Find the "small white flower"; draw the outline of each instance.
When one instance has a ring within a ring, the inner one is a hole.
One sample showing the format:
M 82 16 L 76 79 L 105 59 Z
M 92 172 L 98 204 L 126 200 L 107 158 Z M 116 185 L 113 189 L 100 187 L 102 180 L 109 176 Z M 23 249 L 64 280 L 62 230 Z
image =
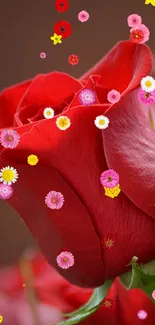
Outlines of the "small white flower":
M 6 185 L 11 185 L 11 184 L 16 182 L 18 178 L 18 174 L 16 169 L 12 167 L 8 166 L 3 168 L 0 171 L 0 182 L 4 182 L 2 183 Z
M 141 83 L 141 87 L 144 91 L 149 92 L 153 92 L 151 91 L 155 90 L 155 79 L 153 77 L 149 76 L 142 78 Z
M 106 116 L 100 115 L 101 116 L 97 116 L 94 122 L 95 126 L 100 129 L 106 129 L 108 126 L 110 121 L 109 120 Z
M 48 107 L 49 108 L 45 108 L 43 112 L 43 114 L 46 119 L 50 119 L 54 117 L 54 110 L 52 108 Z

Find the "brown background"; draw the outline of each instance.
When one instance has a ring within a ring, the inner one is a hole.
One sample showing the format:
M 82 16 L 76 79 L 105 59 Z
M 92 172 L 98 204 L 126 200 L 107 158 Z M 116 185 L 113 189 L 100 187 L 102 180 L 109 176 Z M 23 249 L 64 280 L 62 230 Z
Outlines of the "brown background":
M 144 24 L 148 26 L 151 32 L 151 36 L 148 44 L 154 52 L 155 48 L 155 7 L 150 5 L 146 6 L 143 0 L 113 0 L 109 1 L 101 0 L 71 0 L 69 10 L 64 13 L 60 13 L 55 10 L 54 4 L 55 0 L 0 0 L 0 90 L 13 84 L 32 77 L 39 73 L 46 73 L 55 70 L 66 72 L 78 78 L 86 70 L 96 63 L 116 42 L 123 39 L 128 39 L 129 35 L 129 30 L 126 20 L 129 14 L 136 13 L 142 16 Z M 8 206 L 6 202 L 0 201 L 0 264 L 12 263 L 20 256 L 26 247 L 35 245 L 31 235 L 17 214 Z M 71 23 L 73 31 L 70 37 L 64 40 L 62 44 L 54 46 L 50 38 L 53 33 L 53 25 L 60 20 L 66 20 Z M 68 64 L 67 57 L 72 53 L 77 54 L 81 60 L 78 65 L 73 67 Z M 77 18 L 78 12 L 84 10 L 89 11 L 90 17 L 86 23 L 79 22 Z M 46 59 L 40 59 L 40 52 L 46 52 L 47 56 Z

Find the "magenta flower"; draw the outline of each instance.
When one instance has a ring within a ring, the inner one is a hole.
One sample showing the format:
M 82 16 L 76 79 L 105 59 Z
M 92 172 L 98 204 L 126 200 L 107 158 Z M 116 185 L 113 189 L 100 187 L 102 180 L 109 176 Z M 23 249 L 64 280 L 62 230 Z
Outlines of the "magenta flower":
M 119 101 L 121 96 L 119 92 L 116 90 L 113 90 L 109 91 L 109 92 L 107 96 L 108 101 L 113 104 L 118 102 Z
M 78 97 L 81 104 L 87 106 L 94 104 L 96 100 L 96 96 L 94 92 L 92 90 L 88 89 L 84 89 L 79 93 Z
M 140 16 L 136 14 L 132 14 L 128 16 L 127 21 L 129 27 L 137 27 L 135 28 L 139 27 L 140 24 L 141 26 L 142 20 L 141 16 Z
M 2 183 L 0 185 L 0 199 L 1 199 L 5 200 L 10 198 L 13 194 L 13 190 L 12 186 L 6 185 Z
M 65 252 L 61 252 L 57 257 L 56 260 L 59 267 L 63 269 L 67 269 L 73 266 L 74 264 L 74 257 L 72 253 L 67 251 L 63 251 Z
M 47 206 L 51 209 L 58 209 L 62 208 L 62 207 L 64 203 L 64 196 L 59 192 L 54 191 L 50 191 L 45 198 L 45 202 Z
M 140 88 L 138 92 L 138 99 L 144 104 L 150 104 L 155 103 L 155 90 L 151 92 L 147 92 L 144 90 Z
M 103 186 L 104 187 L 109 188 L 113 188 L 119 184 L 119 177 L 118 173 L 111 169 L 104 171 L 101 175 L 100 179 L 101 183 Z
M 83 10 L 80 12 L 79 12 L 78 16 L 78 20 L 83 23 L 84 22 L 86 22 L 89 18 L 89 13 L 87 11 Z
M 9 148 L 11 149 L 15 148 L 18 144 L 20 140 L 20 135 L 14 130 L 9 129 L 7 130 L 3 130 L 1 133 L 0 137 L 0 141 L 1 145 L 5 148 Z

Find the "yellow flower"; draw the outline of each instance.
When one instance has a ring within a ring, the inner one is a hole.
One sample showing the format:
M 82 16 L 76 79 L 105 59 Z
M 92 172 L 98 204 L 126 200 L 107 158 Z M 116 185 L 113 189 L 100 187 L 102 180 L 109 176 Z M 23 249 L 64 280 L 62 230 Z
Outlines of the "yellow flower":
M 113 198 L 118 196 L 121 191 L 119 187 L 119 185 L 116 186 L 112 188 L 108 188 L 104 187 L 106 197 L 107 196 Z
M 57 118 L 56 123 L 57 127 L 61 130 L 65 130 L 70 127 L 71 123 L 69 118 L 66 116 L 61 116 Z
M 0 315 L 0 322 L 1 324 L 3 320 L 3 316 L 1 315 Z
M 152 4 L 152 6 L 155 6 L 155 0 L 145 0 L 145 4 L 148 5 L 148 4 Z
M 37 164 L 39 160 L 37 156 L 32 154 L 27 157 L 27 161 L 29 165 L 33 166 Z
M 53 41 L 54 46 L 55 45 L 57 44 L 60 43 L 58 44 L 62 43 L 62 35 L 57 35 L 55 32 L 54 35 L 49 38 Z

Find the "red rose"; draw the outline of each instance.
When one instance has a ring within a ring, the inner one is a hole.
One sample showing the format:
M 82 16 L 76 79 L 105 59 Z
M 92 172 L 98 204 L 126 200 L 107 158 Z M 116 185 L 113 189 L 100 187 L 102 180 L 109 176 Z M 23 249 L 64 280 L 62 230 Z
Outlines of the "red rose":
M 48 261 L 65 277 L 75 284 L 88 287 L 95 287 L 103 284 L 104 280 L 112 278 L 128 270 L 128 265 L 133 256 L 139 256 L 139 262 L 146 262 L 155 258 L 155 174 L 154 170 L 155 152 L 155 137 L 148 118 L 145 113 L 146 109 L 137 99 L 137 90 L 143 77 L 150 75 L 152 58 L 149 48 L 142 44 L 135 44 L 130 41 L 125 41 L 117 44 L 100 62 L 78 81 L 67 74 L 55 72 L 45 75 L 38 75 L 32 80 L 3 91 L 0 98 L 1 112 L 1 128 L 14 128 L 21 136 L 20 142 L 15 149 L 3 149 L 1 156 L 1 167 L 11 166 L 17 169 L 19 176 L 17 182 L 13 184 L 14 194 L 7 202 L 19 213 L 36 239 Z M 101 174 L 108 169 L 113 169 L 119 174 L 120 180 L 121 193 L 113 199 L 106 196 L 100 181 Z M 45 203 L 45 198 L 50 191 L 62 192 L 65 201 L 61 209 L 50 209 Z M 74 255 L 74 265 L 63 271 L 57 264 L 56 260 L 58 253 L 66 249 Z M 99 130 L 94 123 L 95 118 L 100 115 L 106 115 L 110 121 L 109 127 L 103 131 Z M 80 91 L 88 88 L 93 96 L 93 104 L 89 106 L 81 105 Z M 56 122 L 59 115 L 69 117 L 71 124 L 64 132 L 58 128 Z M 121 95 L 120 101 L 115 104 L 108 104 L 107 95 L 111 89 L 116 89 Z M 54 108 L 55 117 L 48 120 L 43 118 L 43 112 L 46 107 Z M 32 154 L 36 155 L 39 160 L 36 166 L 30 166 L 27 162 L 27 157 Z M 105 238 L 109 239 L 105 246 Z

